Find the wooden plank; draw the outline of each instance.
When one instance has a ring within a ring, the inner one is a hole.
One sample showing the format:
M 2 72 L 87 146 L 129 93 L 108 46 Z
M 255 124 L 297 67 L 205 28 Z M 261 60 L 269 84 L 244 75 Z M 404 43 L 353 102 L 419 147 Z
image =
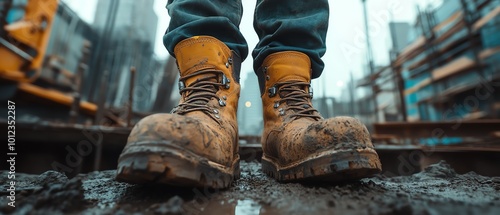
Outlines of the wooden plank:
M 408 122 L 415 122 L 420 121 L 420 117 L 418 116 L 408 116 L 407 118 Z
M 474 66 L 475 64 L 474 60 L 473 60 L 465 56 L 451 62 L 446 65 L 432 71 L 432 76 L 434 81 L 438 81 L 439 80 L 450 76 L 461 71 L 463 71 L 470 68 Z
M 399 66 L 409 59 L 417 55 L 421 52 L 422 49 L 421 48 L 425 45 L 426 41 L 426 39 L 423 35 L 418 38 L 411 44 L 406 47 L 401 53 L 398 57 L 395 62 L 395 66 Z
M 375 123 L 374 126 L 374 134 L 381 135 L 392 135 L 401 138 L 438 138 L 438 139 L 446 137 L 475 137 L 480 138 L 491 137 L 490 135 L 494 132 L 500 131 L 500 119 L 493 119 L 491 120 L 485 120 L 465 121 L 461 120 L 457 121 L 439 122 L 397 122 Z
M 447 19 L 440 23 L 436 25 L 433 29 L 434 32 L 436 33 L 440 30 L 448 25 L 453 22 L 463 18 L 463 11 L 457 11 L 451 16 L 447 18 Z
M 426 40 L 426 39 L 423 35 L 418 38 L 411 44 L 406 47 L 401 53 L 401 56 L 407 55 L 414 51 L 416 49 L 424 45 Z
M 486 112 L 482 111 L 476 111 L 478 112 L 474 112 L 467 114 L 463 117 L 465 121 L 466 120 L 476 120 L 481 119 L 489 115 Z
M 427 78 L 418 83 L 414 86 L 405 90 L 404 93 L 405 97 L 406 96 L 415 92 L 428 85 L 432 83 L 432 79 L 431 78 Z
M 480 52 L 479 57 L 482 61 L 483 60 L 495 54 L 500 53 L 500 47 L 496 47 L 492 48 L 486 49 Z
M 473 24 L 473 31 L 477 31 L 478 30 L 488 23 L 491 20 L 497 16 L 500 15 L 500 6 L 497 6 L 496 8 L 484 16 Z
M 434 40 L 433 41 L 434 44 L 437 45 L 441 43 L 453 35 L 461 29 L 465 27 L 466 26 L 464 21 L 462 20 L 458 22 L 451 28 L 446 32 L 440 36 L 438 37 Z
M 442 47 L 436 51 L 433 55 L 429 55 L 427 56 L 423 59 L 419 61 L 412 64 L 413 65 L 408 66 L 408 70 L 413 70 L 421 66 L 425 65 L 425 63 L 426 63 L 432 59 L 436 58 L 436 56 L 443 55 L 451 49 L 464 44 L 468 40 L 467 36 L 462 36 L 464 37 L 459 38 L 447 44 L 446 46 Z

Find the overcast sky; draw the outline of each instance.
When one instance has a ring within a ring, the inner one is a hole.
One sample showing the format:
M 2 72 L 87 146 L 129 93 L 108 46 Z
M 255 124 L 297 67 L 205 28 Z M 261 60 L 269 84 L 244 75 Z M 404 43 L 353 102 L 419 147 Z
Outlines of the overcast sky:
M 363 10 L 361 0 L 330 0 L 330 12 L 329 29 L 327 37 L 327 51 L 323 59 L 326 65 L 323 75 L 318 79 L 312 82 L 317 94 L 322 95 L 322 84 L 328 86 L 326 92 L 327 96 L 339 97 L 341 92 L 339 88 L 350 79 L 350 72 L 354 74 L 355 79 L 363 76 L 363 67 L 366 57 L 364 36 Z M 374 54 L 375 65 L 386 65 L 388 61 L 388 52 L 391 42 L 388 27 L 388 21 L 414 22 L 416 15 L 416 5 L 424 6 L 431 2 L 439 2 L 439 0 L 367 0 L 371 38 Z M 155 52 L 159 56 L 165 58 L 169 55 L 163 46 L 161 38 L 167 27 L 170 19 L 165 7 L 167 0 L 155 0 L 155 10 L 159 17 L 158 30 Z M 253 29 L 253 13 L 256 0 L 243 0 L 244 16 L 240 27 L 242 32 L 245 36 L 250 48 L 254 47 L 257 42 L 258 38 Z M 97 0 L 63 0 L 87 21 L 92 23 Z M 252 61 L 250 56 L 242 65 L 242 81 L 252 70 Z

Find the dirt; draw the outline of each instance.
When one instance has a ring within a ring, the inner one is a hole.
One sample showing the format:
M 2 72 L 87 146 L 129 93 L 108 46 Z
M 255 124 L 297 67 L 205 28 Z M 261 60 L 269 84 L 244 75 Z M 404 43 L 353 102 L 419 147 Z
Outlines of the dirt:
M 382 215 L 397 214 L 500 214 L 500 177 L 487 177 L 478 175 L 472 172 L 463 175 L 457 174 L 444 162 L 432 165 L 422 172 L 409 176 L 402 176 L 389 178 L 381 176 L 340 184 L 304 184 L 294 183 L 280 184 L 269 178 L 260 171 L 260 164 L 253 162 L 241 162 L 242 178 L 234 183 L 234 186 L 226 190 L 215 190 L 156 186 L 130 185 L 114 181 L 115 171 L 95 172 L 70 179 L 59 173 L 51 171 L 40 175 L 16 174 L 16 209 L 7 205 L 7 197 L 6 187 L 0 191 L 1 198 L 0 213 L 27 214 L 201 214 L 378 214 Z M 0 182 L 6 186 L 7 172 L 3 171 L 0 174 Z

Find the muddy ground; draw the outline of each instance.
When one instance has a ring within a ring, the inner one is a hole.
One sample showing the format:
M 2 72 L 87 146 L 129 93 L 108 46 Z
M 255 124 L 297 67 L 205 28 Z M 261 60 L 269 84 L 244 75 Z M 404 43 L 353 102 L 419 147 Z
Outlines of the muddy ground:
M 430 166 L 420 173 L 409 176 L 402 176 L 389 178 L 381 176 L 343 184 L 300 184 L 296 183 L 280 184 L 264 175 L 260 170 L 260 164 L 255 162 L 242 162 L 242 178 L 234 183 L 233 187 L 225 191 L 152 186 L 130 185 L 113 181 L 115 171 L 96 172 L 71 179 L 57 172 L 48 172 L 38 175 L 17 174 L 16 209 L 7 206 L 6 189 L 7 171 L 0 172 L 0 183 L 6 186 L 1 191 L 0 213 L 27 214 L 180 214 L 382 214 L 386 215 L 393 214 L 500 214 L 500 177 L 486 177 L 471 173 L 459 175 L 444 162 Z

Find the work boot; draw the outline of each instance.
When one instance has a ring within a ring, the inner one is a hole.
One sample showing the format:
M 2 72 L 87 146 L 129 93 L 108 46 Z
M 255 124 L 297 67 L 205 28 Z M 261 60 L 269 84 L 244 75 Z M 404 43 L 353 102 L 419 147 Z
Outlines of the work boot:
M 238 147 L 237 107 L 240 90 L 239 79 L 239 71 L 241 63 L 240 57 L 219 40 L 208 36 L 197 36 L 182 41 L 177 44 L 174 50 L 180 74 L 179 89 L 182 96 L 178 106 L 169 114 L 155 114 L 142 119 L 133 129 L 128 139 L 127 144 L 119 158 L 116 180 L 133 183 L 158 183 L 194 187 L 227 188 L 240 173 Z
M 307 55 L 299 52 L 286 51 L 272 54 L 265 59 L 260 69 L 265 80 L 260 80 L 263 92 L 262 96 L 264 116 L 264 129 L 261 142 L 263 147 L 262 168 L 264 172 L 280 181 L 298 181 L 302 180 L 335 181 L 357 179 L 373 175 L 381 171 L 381 164 L 372 144 L 369 133 L 366 128 L 359 120 L 349 117 L 337 117 L 324 120 L 312 106 L 312 90 L 310 86 L 311 76 L 311 62 Z

